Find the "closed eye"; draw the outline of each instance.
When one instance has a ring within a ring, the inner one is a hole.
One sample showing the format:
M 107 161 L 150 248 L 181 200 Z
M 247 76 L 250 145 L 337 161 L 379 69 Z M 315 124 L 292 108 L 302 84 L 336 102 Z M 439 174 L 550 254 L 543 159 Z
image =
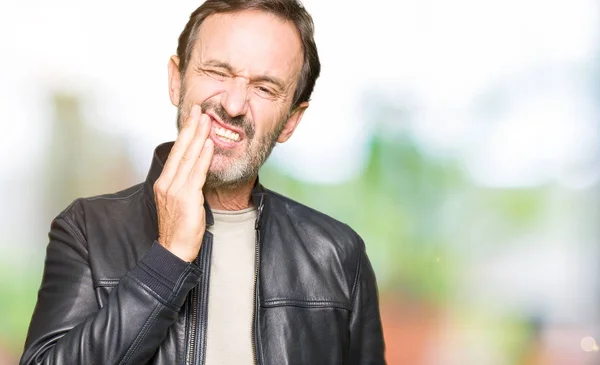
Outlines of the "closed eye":
M 260 95 L 267 97 L 272 97 L 276 95 L 276 93 L 272 90 L 271 89 L 264 86 L 257 86 L 256 89 Z
M 225 79 L 226 78 L 230 76 L 228 74 L 215 70 L 204 70 L 205 73 L 209 76 L 216 79 L 221 80 Z

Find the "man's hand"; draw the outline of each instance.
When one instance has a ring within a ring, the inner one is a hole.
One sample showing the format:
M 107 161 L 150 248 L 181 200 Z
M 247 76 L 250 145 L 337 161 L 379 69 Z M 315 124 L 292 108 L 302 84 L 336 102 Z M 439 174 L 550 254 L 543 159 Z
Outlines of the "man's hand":
M 191 262 L 197 257 L 202 241 L 205 230 L 205 216 L 203 188 L 212 158 L 214 149 L 213 141 L 208 137 L 211 127 L 210 117 L 201 113 L 199 105 L 194 105 L 187 120 L 178 137 L 172 149 L 162 172 L 154 185 L 154 190 L 158 216 L 158 242 L 184 261 Z

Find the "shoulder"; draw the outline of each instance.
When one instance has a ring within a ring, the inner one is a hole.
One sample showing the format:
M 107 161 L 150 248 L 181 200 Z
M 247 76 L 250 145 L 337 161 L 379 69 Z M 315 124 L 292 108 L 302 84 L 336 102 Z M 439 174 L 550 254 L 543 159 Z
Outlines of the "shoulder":
M 271 190 L 265 188 L 270 204 L 270 206 L 273 211 L 272 216 L 275 220 L 284 221 L 298 229 L 305 231 L 313 238 L 319 237 L 318 242 L 324 242 L 334 244 L 346 250 L 357 251 L 364 250 L 364 242 L 357 232 L 347 224 L 336 219 L 324 213 Z
M 363 240 L 350 226 L 324 213 L 275 192 L 266 190 L 269 211 L 265 232 L 269 245 L 268 256 L 275 262 L 286 262 L 289 267 L 296 268 L 294 277 L 296 281 L 288 283 L 291 288 L 298 282 L 311 283 L 305 287 L 326 288 L 328 292 L 313 296 L 321 298 L 332 298 L 341 303 L 346 303 L 346 308 L 351 308 L 350 301 L 355 290 L 360 266 L 365 253 Z M 280 265 L 274 265 L 271 271 L 276 272 L 281 269 Z M 331 285 L 336 282 L 340 285 Z M 280 278 L 286 276 L 282 274 Z
M 66 208 L 59 214 L 59 217 L 75 219 L 77 215 L 82 214 L 88 211 L 101 210 L 105 212 L 105 209 L 117 209 L 121 206 L 125 206 L 140 199 L 143 196 L 144 184 L 140 183 L 117 192 L 106 194 L 77 198 Z
M 126 217 L 130 217 L 142 208 L 147 206 L 143 183 L 140 183 L 117 192 L 106 194 L 77 198 L 56 217 L 57 220 L 63 220 L 73 228 L 85 235 L 86 230 L 89 223 L 101 223 L 112 224 L 116 221 L 119 221 Z

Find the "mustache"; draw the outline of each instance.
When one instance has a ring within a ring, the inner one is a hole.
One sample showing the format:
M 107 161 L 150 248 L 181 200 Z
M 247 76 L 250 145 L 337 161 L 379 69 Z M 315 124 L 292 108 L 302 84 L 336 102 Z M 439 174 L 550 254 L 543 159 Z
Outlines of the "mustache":
M 248 118 L 244 116 L 239 116 L 231 117 L 220 104 L 216 104 L 211 102 L 206 101 L 201 104 L 201 108 L 204 113 L 209 110 L 219 117 L 219 118 L 224 124 L 233 126 L 242 129 L 248 139 L 253 139 L 255 132 L 254 124 Z

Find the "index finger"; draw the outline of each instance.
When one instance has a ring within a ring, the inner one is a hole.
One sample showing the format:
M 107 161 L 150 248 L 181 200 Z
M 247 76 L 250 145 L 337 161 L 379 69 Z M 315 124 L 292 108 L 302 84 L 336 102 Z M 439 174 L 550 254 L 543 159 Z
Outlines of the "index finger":
M 200 114 L 200 105 L 194 105 L 191 110 L 188 120 L 181 130 L 170 152 L 162 172 L 161 176 L 170 181 L 175 174 L 180 161 L 183 155 L 194 136 L 199 124 Z
M 190 175 L 190 180 L 193 185 L 200 190 L 202 190 L 205 182 L 208 171 L 209 170 L 214 152 L 214 143 L 211 138 L 207 138 L 205 142 L 199 157 L 194 166 Z

